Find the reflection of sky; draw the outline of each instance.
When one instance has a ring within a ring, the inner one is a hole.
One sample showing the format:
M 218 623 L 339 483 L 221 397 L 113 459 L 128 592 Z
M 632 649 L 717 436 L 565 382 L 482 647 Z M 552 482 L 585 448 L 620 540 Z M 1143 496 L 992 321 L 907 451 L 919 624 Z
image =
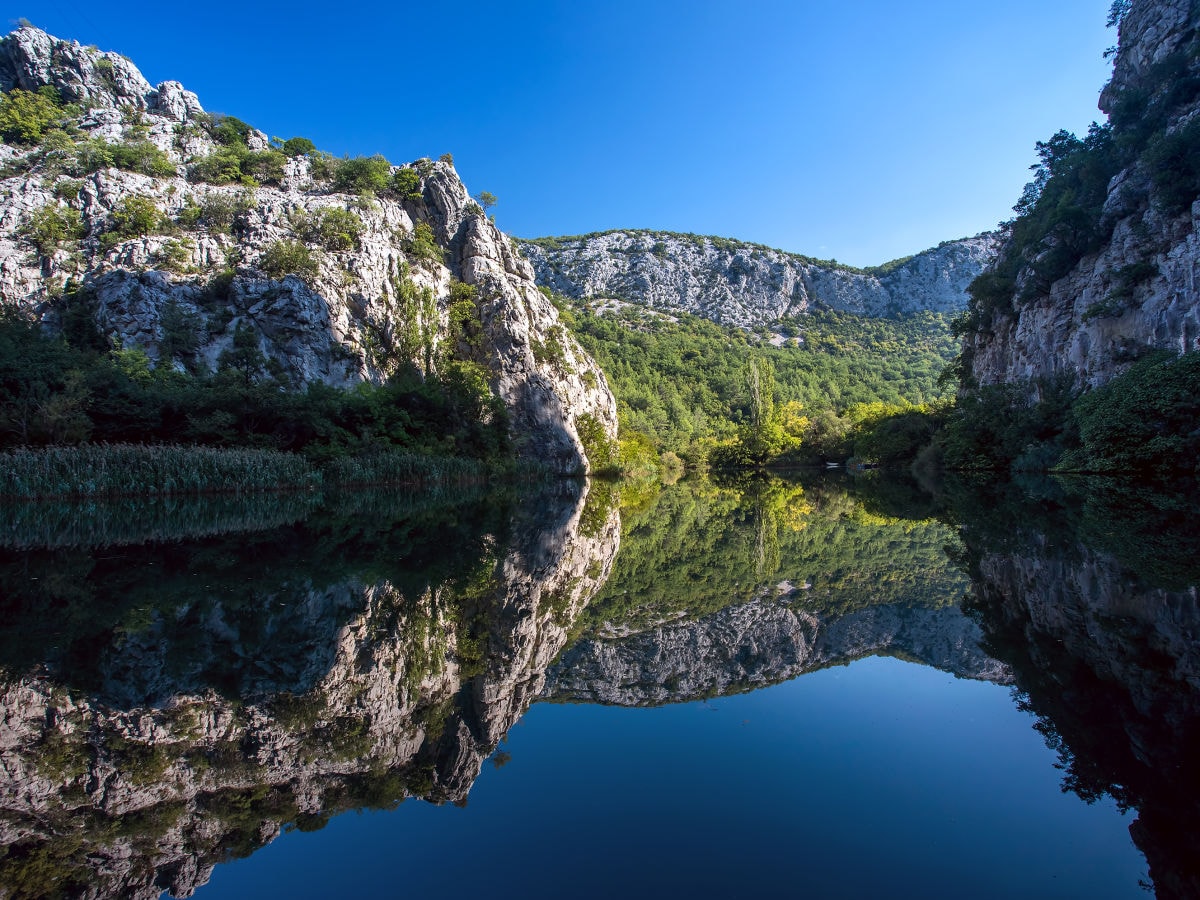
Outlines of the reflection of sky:
M 1115 897 L 1136 895 L 1146 864 L 1129 839 L 1128 822 L 1108 799 L 1089 806 L 1060 790 L 1060 774 L 1028 715 L 1015 709 L 1009 688 L 963 680 L 914 664 L 875 657 L 744 695 L 653 709 L 536 705 L 513 729 L 505 749 L 513 759 L 499 771 L 486 764 L 464 810 L 409 801 L 392 813 L 342 815 L 317 834 L 290 833 L 243 861 L 219 867 L 198 896 L 437 896 L 522 897 L 709 896 Z

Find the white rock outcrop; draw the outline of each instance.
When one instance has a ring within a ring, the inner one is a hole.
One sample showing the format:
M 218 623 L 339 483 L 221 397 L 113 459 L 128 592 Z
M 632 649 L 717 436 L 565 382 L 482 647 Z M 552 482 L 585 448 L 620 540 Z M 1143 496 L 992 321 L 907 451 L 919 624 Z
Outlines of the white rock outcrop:
M 519 242 L 533 264 L 539 283 L 571 298 L 611 297 L 645 304 L 667 313 L 684 311 L 724 324 L 753 328 L 820 308 L 871 316 L 882 316 L 927 311 L 954 313 L 966 307 L 966 286 L 991 262 L 999 239 L 991 233 L 946 243 L 900 262 L 872 270 L 854 269 L 735 240 L 629 229 L 585 236 Z
M 54 328 L 58 298 L 68 280 L 87 289 L 103 331 L 126 347 L 139 347 L 160 365 L 212 367 L 246 328 L 270 364 L 297 387 L 314 380 L 345 387 L 361 381 L 380 382 L 408 362 L 429 372 L 445 357 L 467 358 L 485 367 L 493 389 L 509 410 L 512 437 L 519 452 L 566 472 L 587 466 L 580 430 L 616 436 L 616 406 L 603 374 L 559 324 L 555 308 L 538 289 L 529 263 L 474 202 L 449 161 L 420 160 L 405 167 L 416 175 L 415 189 L 364 196 L 338 191 L 306 155 L 288 159 L 282 173 L 256 185 L 204 183 L 192 167 L 219 147 L 196 95 L 170 80 L 152 88 L 128 59 L 57 39 L 26 25 L 0 41 L 0 89 L 55 87 L 64 102 L 78 104 L 66 150 L 0 145 L 0 302 L 26 310 Z M 69 179 L 63 169 L 85 141 L 155 145 L 171 164 L 152 175 L 106 166 Z M 452 285 L 458 281 L 471 286 L 483 336 L 470 347 L 447 345 Z M 84 236 L 37 248 L 25 233 L 34 216 L 48 213 L 80 219 Z M 310 273 L 268 276 L 264 261 L 282 242 L 305 242 L 316 266 Z M 114 214 L 148 200 L 161 218 L 151 233 L 132 236 L 116 233 Z M 358 221 L 355 239 L 322 246 L 314 225 L 330 214 Z M 161 359 L 168 330 L 185 322 L 197 345 L 187 358 Z M 267 135 L 250 128 L 243 139 L 250 152 L 268 149 Z M 431 230 L 435 248 L 418 241 L 423 227 Z

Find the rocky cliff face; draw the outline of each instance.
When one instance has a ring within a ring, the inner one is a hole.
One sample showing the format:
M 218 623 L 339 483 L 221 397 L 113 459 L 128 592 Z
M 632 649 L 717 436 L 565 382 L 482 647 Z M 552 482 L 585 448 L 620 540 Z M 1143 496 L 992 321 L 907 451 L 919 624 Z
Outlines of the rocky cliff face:
M 0 300 L 57 325 L 65 285 L 81 286 L 101 329 L 123 346 L 141 348 L 158 364 L 212 369 L 237 340 L 262 352 L 272 368 L 298 386 L 315 380 L 338 386 L 382 380 L 409 362 L 429 373 L 452 358 L 482 365 L 493 390 L 510 409 L 513 435 L 521 451 L 565 470 L 577 468 L 586 455 L 577 426 L 587 416 L 613 437 L 616 427 L 615 404 L 602 373 L 558 323 L 554 308 L 537 289 L 531 266 L 470 197 L 449 161 L 422 160 L 381 173 L 387 184 L 402 170 L 410 174 L 402 189 L 367 192 L 329 174 L 330 158 L 314 153 L 280 154 L 263 133 L 248 127 L 235 137 L 257 175 L 221 170 L 231 133 L 176 81 L 150 86 L 130 61 L 24 27 L 0 41 L 0 88 L 7 92 L 54 88 L 65 106 L 60 124 L 37 139 L 0 145 Z M 51 234 L 38 226 L 56 222 Z
M 1103 384 L 1149 349 L 1166 349 L 1181 353 L 1196 350 L 1200 336 L 1200 291 L 1197 286 L 1197 261 L 1200 257 L 1196 226 L 1200 211 L 1191 192 L 1180 210 L 1162 203 L 1164 183 L 1185 177 L 1180 163 L 1143 152 L 1109 181 L 1098 228 L 1111 235 L 1097 251 L 1086 254 L 1068 274 L 1038 289 L 968 337 L 964 347 L 974 377 L 982 384 L 1021 382 L 1064 375 L 1075 377 L 1082 387 Z M 1135 0 L 1120 25 L 1120 43 L 1113 78 L 1101 96 L 1101 109 L 1111 113 L 1125 103 L 1129 125 L 1116 121 L 1114 134 L 1129 135 L 1141 126 L 1142 112 L 1155 102 L 1174 102 L 1167 96 L 1195 78 L 1198 63 L 1192 50 L 1200 12 L 1191 0 Z M 1174 140 L 1195 141 L 1189 128 L 1200 105 L 1193 98 L 1171 109 L 1159 149 Z M 1036 282 L 1030 265 L 1017 274 L 1018 291 Z
M 572 298 L 610 297 L 645 303 L 664 312 L 686 311 L 721 323 L 752 328 L 815 309 L 830 309 L 875 317 L 920 311 L 955 312 L 967 305 L 966 287 L 993 258 L 998 238 L 991 234 L 946 243 L 898 263 L 874 270 L 858 270 L 733 240 L 637 230 L 611 232 L 589 236 L 518 242 L 534 267 L 539 284 Z
M 674 623 L 623 638 L 585 640 L 571 647 L 548 674 L 547 691 L 552 698 L 627 706 L 645 706 L 731 693 L 786 681 L 810 671 L 873 655 L 899 655 L 964 677 L 1010 683 L 1009 669 L 980 650 L 981 630 L 956 607 L 928 608 L 896 604 L 872 607 L 842 616 L 813 614 L 770 598 L 727 608 L 697 621 Z
M 545 670 L 567 640 L 567 627 L 607 577 L 619 543 L 617 509 L 585 511 L 585 502 L 568 483 L 510 522 L 508 536 L 483 536 L 479 546 L 494 549 L 475 570 L 418 588 L 349 579 L 323 585 L 318 564 L 304 578 L 287 569 L 270 594 L 256 593 L 250 609 L 225 593 L 130 628 L 119 625 L 95 656 L 101 683 L 89 694 L 70 689 L 44 670 L 6 675 L 0 687 L 0 891 L 9 896 L 158 897 L 164 889 L 181 898 L 207 882 L 216 863 L 249 853 L 275 838 L 285 825 L 314 829 L 342 809 L 391 807 L 409 796 L 440 803 L 464 801 L 487 756 L 543 689 Z

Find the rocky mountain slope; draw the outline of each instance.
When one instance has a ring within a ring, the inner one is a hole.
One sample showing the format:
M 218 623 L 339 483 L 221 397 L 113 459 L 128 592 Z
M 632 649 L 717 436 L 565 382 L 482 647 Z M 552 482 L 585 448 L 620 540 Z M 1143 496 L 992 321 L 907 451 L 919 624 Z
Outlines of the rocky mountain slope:
M 1049 169 L 1086 180 L 1088 169 L 1113 172 L 1099 187 L 1095 214 L 1082 202 L 1076 220 L 1061 220 L 1023 243 L 1012 242 L 1004 248 L 995 271 L 994 289 L 974 305 L 972 327 L 964 346 L 965 370 L 982 384 L 1071 376 L 1084 386 L 1102 385 L 1148 349 L 1193 352 L 1200 342 L 1200 293 L 1196 277 L 1200 248 L 1194 149 L 1200 139 L 1197 42 L 1200 8 L 1189 0 L 1134 0 L 1122 20 L 1113 78 L 1101 95 L 1100 108 L 1111 115 L 1111 139 L 1102 133 L 1088 140 L 1092 148 L 1054 161 Z M 1073 262 L 1064 273 L 1057 262 L 1065 252 Z
M 151 86 L 128 59 L 22 27 L 0 41 L 0 87 L 4 92 L 4 145 L 0 147 L 0 300 L 58 328 L 81 302 L 107 335 L 125 348 L 141 348 L 155 364 L 210 371 L 228 350 L 254 348 L 264 355 L 273 372 L 298 387 L 315 380 L 340 387 L 383 379 L 410 362 L 428 374 L 454 363 L 472 363 L 509 408 L 512 434 L 521 452 L 567 470 L 587 459 L 580 433 L 616 435 L 616 408 L 602 373 L 563 329 L 516 246 L 489 221 L 446 159 L 392 166 L 380 157 L 338 161 L 301 140 L 273 145 L 266 135 L 232 118 L 207 115 L 195 95 L 175 81 Z
M 753 328 L 821 308 L 872 316 L 903 314 L 920 311 L 957 312 L 967 304 L 966 287 L 992 259 L 999 239 L 990 233 L 946 243 L 902 261 L 863 271 L 735 240 L 629 229 L 579 237 L 550 238 L 518 242 L 533 265 L 538 283 L 571 298 L 612 297 L 645 304 L 665 312 L 685 311 L 725 324 Z

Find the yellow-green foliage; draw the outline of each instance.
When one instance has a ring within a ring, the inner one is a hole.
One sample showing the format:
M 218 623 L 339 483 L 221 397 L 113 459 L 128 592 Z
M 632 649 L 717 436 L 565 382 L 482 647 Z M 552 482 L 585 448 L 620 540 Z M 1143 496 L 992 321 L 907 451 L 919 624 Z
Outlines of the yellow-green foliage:
M 50 256 L 63 242 L 80 240 L 84 233 L 84 228 L 79 211 L 72 208 L 53 205 L 48 205 L 35 211 L 21 228 L 21 233 L 36 249 L 43 256 Z
M 40 141 L 48 128 L 62 120 L 62 111 L 57 93 L 53 88 L 45 88 L 35 93 L 17 88 L 0 95 L 0 135 L 7 144 L 34 145 Z
M 406 252 L 417 261 L 431 265 L 436 265 L 444 263 L 444 251 L 437 243 L 432 227 L 426 223 L 422 222 L 416 225 L 413 235 L 406 243 Z
M 408 168 L 401 168 L 394 173 L 392 180 L 392 188 L 403 200 L 418 201 L 422 199 L 420 187 L 420 177 L 414 169 Z
M 575 429 L 587 457 L 590 470 L 594 473 L 606 473 L 617 469 L 619 447 L 616 441 L 609 437 L 602 423 L 592 413 L 585 413 L 578 416 L 575 421 Z
M 600 316 L 557 297 L 562 321 L 603 370 L 616 397 L 622 432 L 639 431 L 649 437 L 660 451 L 671 450 L 695 465 L 718 442 L 731 440 L 753 417 L 746 370 L 752 356 L 768 361 L 773 367 L 777 401 L 782 412 L 800 404 L 800 417 L 809 419 L 801 450 L 817 447 L 812 430 L 858 403 L 880 402 L 898 405 L 917 405 L 949 397 L 948 387 L 938 385 L 938 376 L 958 349 L 946 316 L 929 312 L 888 320 L 826 311 L 789 320 L 787 327 L 800 331 L 800 344 L 776 347 L 757 342 L 756 336 L 685 314 L 673 321 L 644 308 L 627 307 L 617 314 Z
M 152 200 L 141 196 L 130 196 L 125 198 L 110 213 L 113 224 L 110 234 L 119 239 L 123 239 L 148 235 L 157 231 L 165 219 Z
M 605 623 L 636 628 L 682 616 L 696 618 L 751 599 L 787 580 L 796 590 L 789 602 L 815 612 L 839 615 L 874 604 L 897 603 L 937 607 L 957 602 L 968 582 L 943 549 L 958 542 L 951 527 L 923 517 L 928 510 L 913 508 L 913 520 L 873 512 L 871 498 L 854 498 L 836 484 L 753 478 L 721 486 L 705 479 L 689 479 L 656 492 L 637 508 L 622 507 L 621 548 L 607 583 L 582 613 L 576 629 L 589 630 Z

